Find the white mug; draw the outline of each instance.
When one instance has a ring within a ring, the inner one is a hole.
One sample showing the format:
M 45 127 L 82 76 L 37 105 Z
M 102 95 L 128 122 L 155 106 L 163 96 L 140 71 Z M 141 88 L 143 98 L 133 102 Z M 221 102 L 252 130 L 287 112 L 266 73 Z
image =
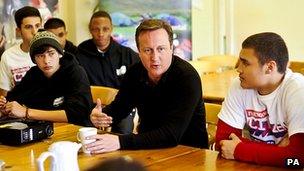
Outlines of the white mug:
M 86 140 L 86 137 L 93 135 L 96 135 L 97 133 L 97 128 L 91 127 L 82 127 L 84 128 L 80 128 L 77 134 L 77 138 L 82 144 L 82 151 L 85 153 L 90 153 L 90 151 L 86 150 L 84 146 L 86 144 L 87 144 L 97 141 L 93 139 L 94 140 Z
M 40 171 L 44 171 L 44 162 L 48 157 L 52 158 L 49 171 L 67 171 L 65 170 L 74 171 L 79 171 L 78 160 L 78 152 L 82 145 L 74 142 L 66 141 L 59 141 L 52 144 L 51 144 L 47 151 L 43 152 L 37 159 L 38 170 Z

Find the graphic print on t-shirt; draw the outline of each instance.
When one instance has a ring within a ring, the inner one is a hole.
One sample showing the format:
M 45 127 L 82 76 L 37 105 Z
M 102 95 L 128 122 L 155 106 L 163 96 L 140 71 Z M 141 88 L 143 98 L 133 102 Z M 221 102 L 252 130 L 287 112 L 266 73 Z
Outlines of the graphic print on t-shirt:
M 269 121 L 269 115 L 266 109 L 262 111 L 246 110 L 246 116 L 247 124 L 249 128 L 250 137 L 258 141 L 264 142 L 270 144 L 278 144 L 281 140 L 287 133 L 287 128 L 284 123 L 283 125 L 278 123 L 276 124 L 271 124 Z
M 11 69 L 11 71 L 13 78 L 14 85 L 18 84 L 22 79 L 25 75 L 26 73 L 30 68 L 30 66 L 24 66 L 26 67 L 16 68 Z

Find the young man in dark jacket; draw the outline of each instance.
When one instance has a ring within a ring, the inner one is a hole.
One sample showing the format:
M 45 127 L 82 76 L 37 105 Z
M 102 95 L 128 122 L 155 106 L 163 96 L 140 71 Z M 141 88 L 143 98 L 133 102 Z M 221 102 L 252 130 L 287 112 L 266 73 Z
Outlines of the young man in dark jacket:
M 67 33 L 66 27 L 64 21 L 58 18 L 49 18 L 44 25 L 44 29 L 53 33 L 57 36 L 59 41 L 61 45 L 64 49 L 65 52 L 71 53 L 74 55 L 78 54 L 77 53 L 77 48 L 71 41 L 67 40 L 67 36 L 68 32 Z
M 89 115 L 92 105 L 92 100 L 88 78 L 83 68 L 79 66 L 74 56 L 68 53 L 63 53 L 62 47 L 54 34 L 47 31 L 43 31 L 37 33 L 31 42 L 30 47 L 30 54 L 32 61 L 37 65 L 30 69 L 20 83 L 14 87 L 12 91 L 8 92 L 7 97 L 0 96 L 0 106 L 2 114 L 17 118 L 23 118 L 37 120 L 44 120 L 58 122 L 67 122 L 80 125 L 90 125 Z
M 125 73 L 129 68 L 133 64 L 139 61 L 138 54 L 130 48 L 121 45 L 114 41 L 111 36 L 113 28 L 112 23 L 111 17 L 107 12 L 103 11 L 98 11 L 92 15 L 89 25 L 89 29 L 92 36 L 92 39 L 87 40 L 81 43 L 78 47 L 78 55 L 77 55 L 80 65 L 82 65 L 86 71 L 88 75 L 91 85 L 103 86 L 110 87 L 118 89 L 120 88 L 121 81 Z M 134 114 L 131 114 L 119 123 L 112 125 L 112 132 L 116 132 L 126 134 L 132 132 L 133 128 L 133 122 Z

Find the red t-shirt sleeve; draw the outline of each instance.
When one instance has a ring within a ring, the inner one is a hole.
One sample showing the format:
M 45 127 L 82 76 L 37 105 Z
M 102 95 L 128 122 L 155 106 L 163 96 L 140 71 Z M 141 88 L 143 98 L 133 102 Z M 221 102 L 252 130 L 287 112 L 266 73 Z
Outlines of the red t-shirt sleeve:
M 235 150 L 234 155 L 235 159 L 238 160 L 242 161 L 251 162 L 264 165 L 281 166 L 286 166 L 287 159 L 297 159 L 298 163 L 299 163 L 299 167 L 304 167 L 304 133 L 298 133 L 289 137 L 289 143 L 288 145 L 284 147 L 280 147 L 276 145 L 272 145 L 263 143 L 256 142 L 250 141 L 252 142 L 242 142 L 238 144 Z
M 256 142 L 243 138 L 241 138 L 241 134 L 242 130 L 232 127 L 221 120 L 218 121 L 216 136 L 216 149 L 220 149 L 219 143 L 221 140 L 225 140 L 229 139 L 229 134 L 234 133 L 240 138 L 242 142 L 238 144 L 235 150 L 234 155 L 235 159 L 238 160 L 248 162 L 265 165 L 280 166 L 286 166 L 286 159 L 297 159 L 300 168 L 304 167 L 304 133 L 298 133 L 293 135 L 289 137 L 289 144 L 284 147 L 280 147 L 276 145 L 268 144 L 260 142 Z

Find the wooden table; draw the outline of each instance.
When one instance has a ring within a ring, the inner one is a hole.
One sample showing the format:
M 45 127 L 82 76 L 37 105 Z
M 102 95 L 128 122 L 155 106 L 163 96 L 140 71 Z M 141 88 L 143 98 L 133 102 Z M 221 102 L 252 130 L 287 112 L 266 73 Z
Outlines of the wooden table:
M 128 156 L 143 163 L 149 170 L 216 170 L 254 170 L 258 169 L 269 170 L 280 170 L 280 168 L 268 167 L 243 163 L 235 161 L 225 160 L 218 157 L 218 152 L 179 145 L 179 146 L 171 148 L 148 150 L 124 150 L 108 153 L 96 155 L 87 155 L 79 152 L 78 161 L 80 170 L 85 170 L 108 158 L 122 156 Z M 6 161 L 6 171 L 15 170 L 37 170 L 36 160 L 42 152 L 47 151 L 49 145 L 56 141 L 61 141 L 65 140 L 72 141 L 76 141 L 76 133 L 79 128 L 79 126 L 69 124 L 59 125 L 55 124 L 55 134 L 50 138 L 43 141 L 17 147 L 8 146 L 4 145 L 0 145 L 0 159 Z M 49 166 L 49 162 L 46 162 L 47 169 Z
M 216 72 L 204 74 L 201 75 L 202 86 L 203 92 L 203 97 L 205 102 L 221 104 L 224 100 L 224 99 L 228 92 L 230 86 L 234 78 L 238 77 L 238 75 L 237 71 L 233 69 L 234 70 L 227 70 L 220 72 Z
M 187 154 L 182 155 L 171 158 L 153 165 L 147 166 L 148 170 L 153 171 L 171 170 L 174 171 L 180 170 L 185 171 L 193 171 L 191 170 L 200 171 L 253 171 L 257 170 L 261 171 L 284 171 L 289 169 L 274 167 L 265 166 L 249 164 L 248 163 L 229 160 L 224 159 L 218 156 L 218 152 L 207 150 L 197 150 L 199 151 L 194 151 Z

